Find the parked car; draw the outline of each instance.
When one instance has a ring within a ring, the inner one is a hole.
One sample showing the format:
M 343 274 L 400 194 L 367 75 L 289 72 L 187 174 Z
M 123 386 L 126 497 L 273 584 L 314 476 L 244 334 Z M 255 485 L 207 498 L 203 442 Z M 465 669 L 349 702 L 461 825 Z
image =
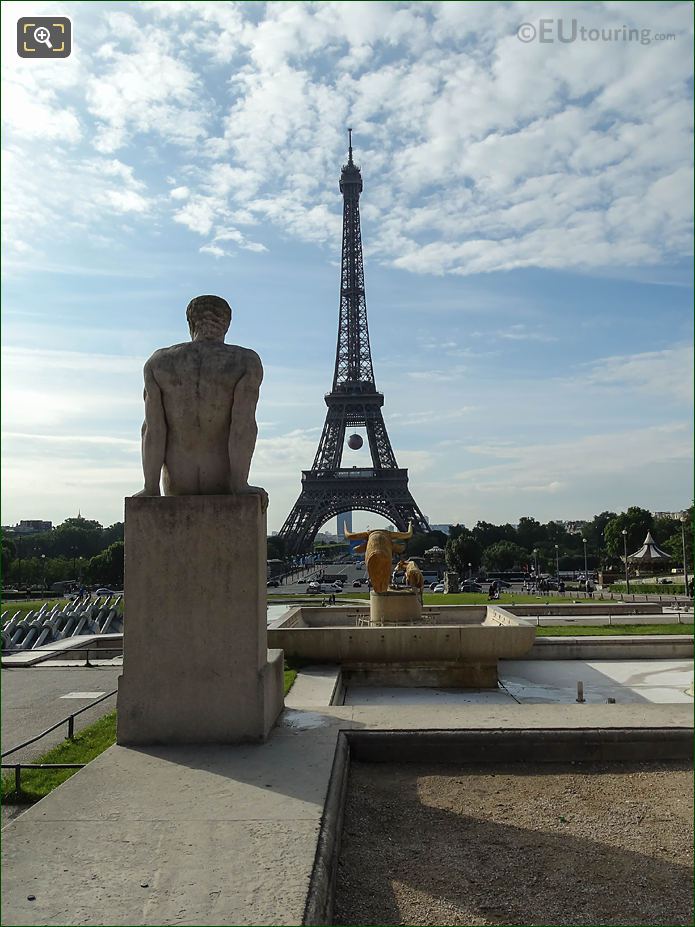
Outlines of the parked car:
M 433 592 L 438 593 L 444 593 L 445 591 L 445 587 L 444 583 L 439 583 L 435 585 L 434 585 L 432 589 Z
M 471 593 L 481 593 L 483 590 L 482 586 L 476 582 L 468 581 L 460 584 L 460 592 Z
M 276 579 L 272 579 L 267 581 L 267 587 L 278 587 L 280 586 L 280 582 Z
M 101 587 L 95 590 L 95 594 L 99 596 L 106 595 L 111 595 L 118 594 L 114 590 L 105 587 Z
M 355 580 L 354 582 L 353 580 L 352 586 L 355 588 L 359 588 L 363 585 L 362 584 L 361 580 Z

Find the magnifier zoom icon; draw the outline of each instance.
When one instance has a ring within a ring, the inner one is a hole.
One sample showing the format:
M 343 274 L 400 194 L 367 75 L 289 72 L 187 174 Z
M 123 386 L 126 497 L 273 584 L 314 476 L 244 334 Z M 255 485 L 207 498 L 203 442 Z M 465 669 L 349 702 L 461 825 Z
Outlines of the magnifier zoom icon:
M 40 26 L 34 30 L 33 36 L 35 41 L 38 43 L 45 44 L 51 50 L 53 47 L 50 40 L 50 31 L 45 26 Z

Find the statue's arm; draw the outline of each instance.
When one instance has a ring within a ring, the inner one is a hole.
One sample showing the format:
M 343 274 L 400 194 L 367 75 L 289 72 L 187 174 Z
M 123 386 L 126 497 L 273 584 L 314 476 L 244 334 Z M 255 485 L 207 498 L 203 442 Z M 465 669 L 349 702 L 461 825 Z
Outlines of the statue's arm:
M 157 496 L 161 495 L 160 488 L 160 479 L 162 467 L 164 462 L 166 439 L 166 424 L 161 391 L 154 375 L 150 361 L 144 367 L 145 389 L 144 387 L 145 417 L 142 428 L 142 460 L 145 483 L 144 489 L 136 495 Z
M 249 352 L 245 372 L 235 386 L 230 422 L 228 449 L 230 472 L 230 492 L 248 491 L 248 477 L 257 435 L 257 428 L 255 414 L 263 372 L 261 361 L 254 352 Z

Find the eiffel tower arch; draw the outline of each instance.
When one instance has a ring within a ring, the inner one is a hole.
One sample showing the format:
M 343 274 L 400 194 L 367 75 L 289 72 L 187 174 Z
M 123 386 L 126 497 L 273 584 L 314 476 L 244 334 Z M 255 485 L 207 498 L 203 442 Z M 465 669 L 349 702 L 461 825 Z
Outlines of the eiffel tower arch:
M 367 317 L 359 208 L 359 199 L 363 186 L 360 169 L 353 161 L 351 129 L 349 133 L 348 162 L 342 168 L 339 187 L 344 199 L 339 323 L 334 375 L 331 392 L 324 397 L 328 409 L 323 430 L 311 470 L 303 471 L 301 493 L 280 532 L 290 554 L 309 548 L 321 526 L 332 517 L 349 510 L 364 510 L 383 516 L 404 531 L 412 520 L 415 531 L 426 532 L 429 528 L 408 487 L 407 469 L 399 468 L 386 429 L 382 414 L 384 396 L 376 389 L 371 354 Z M 346 430 L 362 426 L 366 431 L 372 467 L 342 467 Z

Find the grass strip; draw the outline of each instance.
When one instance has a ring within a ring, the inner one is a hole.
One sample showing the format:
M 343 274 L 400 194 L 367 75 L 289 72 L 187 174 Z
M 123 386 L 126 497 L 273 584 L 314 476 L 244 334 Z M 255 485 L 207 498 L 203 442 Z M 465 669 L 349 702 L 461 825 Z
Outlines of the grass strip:
M 88 763 L 116 742 L 116 724 L 117 712 L 114 710 L 76 734 L 74 740 L 67 740 L 47 752 L 33 762 L 39 763 Z M 77 769 L 55 770 L 25 769 L 21 775 L 21 792 L 16 792 L 14 772 L 4 775 L 2 779 L 2 802 L 6 804 L 32 804 L 44 797 L 78 771 Z M 297 669 L 286 669 L 284 671 L 284 695 L 289 692 L 297 676 Z
M 73 741 L 67 740 L 40 756 L 35 762 L 40 763 L 87 763 L 103 752 L 116 741 L 116 711 L 114 710 L 76 734 Z M 21 791 L 16 793 L 13 773 L 2 777 L 2 799 L 3 803 L 22 804 L 31 804 L 42 798 L 73 775 L 77 769 L 55 770 L 23 770 L 21 776 Z
M 536 628 L 536 636 L 611 636 L 634 635 L 688 635 L 693 636 L 693 624 L 666 624 L 624 625 L 607 625 L 591 626 L 587 625 L 571 626 L 566 625 L 558 626 L 540 626 Z

